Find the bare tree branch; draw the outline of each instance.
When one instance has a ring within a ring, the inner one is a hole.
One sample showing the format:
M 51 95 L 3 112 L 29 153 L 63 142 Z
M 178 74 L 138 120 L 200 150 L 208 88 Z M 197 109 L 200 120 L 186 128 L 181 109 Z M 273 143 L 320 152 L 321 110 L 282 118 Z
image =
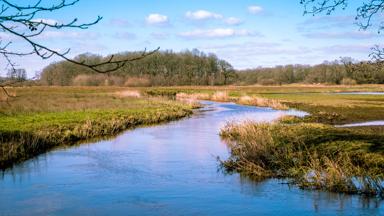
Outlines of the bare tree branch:
M 0 31 L 17 38 L 27 43 L 31 48 L 31 52 L 22 52 L 10 50 L 11 41 L 7 45 L 0 48 L 0 55 L 6 58 L 9 64 L 11 60 L 11 56 L 22 56 L 35 54 L 43 59 L 48 59 L 54 56 L 56 56 L 75 64 L 90 68 L 92 70 L 99 73 L 108 73 L 117 70 L 130 62 L 138 60 L 150 55 L 159 50 L 159 48 L 149 52 L 148 53 L 145 49 L 140 56 L 131 59 L 115 60 L 113 55 L 107 61 L 96 64 L 95 65 L 77 61 L 68 57 L 70 50 L 70 48 L 63 52 L 60 52 L 36 41 L 35 38 L 43 33 L 49 28 L 58 30 L 68 28 L 86 29 L 98 23 L 103 19 L 99 15 L 93 22 L 87 23 L 78 23 L 78 19 L 76 18 L 67 23 L 60 23 L 38 17 L 40 13 L 48 11 L 51 12 L 75 5 L 80 1 L 78 0 L 61 0 L 47 7 L 43 0 L 39 0 L 32 4 L 25 5 L 9 0 L 0 0 L 1 7 L 0 12 Z M 110 67 L 101 67 L 107 65 Z
M 374 60 L 379 61 L 383 61 L 384 57 L 384 48 L 380 48 L 379 45 L 375 45 L 372 49 L 371 47 L 372 53 L 371 52 L 370 57 Z
M 141 59 L 158 51 L 160 48 L 147 52 L 145 49 L 139 56 L 128 59 L 116 59 L 113 55 L 105 61 L 95 64 L 89 64 L 84 61 L 78 61 L 69 57 L 70 48 L 62 52 L 58 51 L 38 41 L 38 36 L 42 34 L 48 29 L 59 30 L 72 28 L 79 29 L 87 29 L 101 21 L 103 17 L 99 16 L 93 21 L 88 23 L 80 23 L 76 17 L 69 22 L 61 23 L 57 21 L 42 18 L 43 12 L 52 12 L 59 11 L 64 8 L 76 5 L 81 0 L 58 0 L 54 1 L 48 0 L 31 0 L 27 1 L 7 0 L 0 0 L 0 31 L 9 37 L 7 42 L 5 38 L 0 38 L 0 57 L 3 57 L 7 63 L 6 67 L 15 70 L 16 65 L 12 60 L 13 56 L 21 57 L 29 55 L 36 55 L 43 59 L 48 59 L 56 56 L 74 64 L 88 68 L 98 73 L 109 73 L 117 70 L 129 63 Z M 29 46 L 29 51 L 12 49 L 12 40 L 19 40 L 25 43 Z M 10 96 L 5 87 L 16 83 L 0 82 L 0 87 L 7 96 Z

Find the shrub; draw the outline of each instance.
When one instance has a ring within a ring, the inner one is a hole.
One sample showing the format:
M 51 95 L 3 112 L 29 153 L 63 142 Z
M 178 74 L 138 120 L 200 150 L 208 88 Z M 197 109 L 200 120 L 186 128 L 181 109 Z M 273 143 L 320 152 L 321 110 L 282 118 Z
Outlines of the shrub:
M 131 87 L 146 87 L 151 86 L 151 82 L 148 78 L 142 77 L 132 77 L 128 78 L 124 83 L 124 86 Z
M 279 84 L 276 80 L 272 79 L 260 79 L 259 81 L 258 79 L 258 84 L 263 85 L 277 85 Z
M 341 80 L 341 84 L 344 85 L 356 85 L 357 83 L 357 81 L 353 79 L 349 78 L 344 78 Z
M 72 82 L 73 85 L 78 86 L 120 86 L 122 85 L 124 81 L 123 78 L 116 76 L 109 76 L 101 74 L 91 75 L 86 75 L 82 74 L 84 75 L 79 75 L 74 78 Z

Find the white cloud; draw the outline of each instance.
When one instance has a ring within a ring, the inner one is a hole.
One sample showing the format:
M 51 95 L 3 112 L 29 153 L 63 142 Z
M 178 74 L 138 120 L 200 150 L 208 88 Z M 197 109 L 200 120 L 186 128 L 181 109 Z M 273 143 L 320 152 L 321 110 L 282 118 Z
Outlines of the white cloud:
M 247 30 L 243 29 L 238 30 L 229 28 L 218 28 L 214 29 L 205 29 L 207 30 L 197 29 L 192 31 L 184 32 L 180 33 L 179 36 L 186 38 L 194 39 L 203 38 L 224 38 L 238 36 L 251 36 L 256 35 Z
M 128 20 L 124 19 L 114 18 L 116 19 L 112 19 L 109 21 L 109 25 L 119 27 L 130 27 L 131 25 L 131 24 Z
M 169 21 L 168 17 L 164 15 L 158 14 L 151 14 L 147 16 L 146 19 L 147 24 L 152 25 L 160 25 L 167 24 Z
M 368 39 L 382 36 L 371 32 L 359 31 L 352 31 L 350 32 L 312 32 L 304 34 L 302 35 L 308 38 L 315 39 L 354 39 L 358 40 L 363 39 Z
M 262 12 L 263 10 L 264 9 L 260 6 L 253 5 L 248 7 L 248 12 L 252 14 L 258 14 Z
M 39 22 L 44 23 L 50 25 L 55 25 L 60 23 L 56 20 L 50 19 L 39 18 L 31 20 L 31 21 L 35 22 Z
M 114 38 L 126 40 L 133 40 L 137 38 L 136 34 L 129 32 L 117 32 L 114 36 Z
M 324 47 L 317 48 L 317 50 L 321 51 L 325 54 L 331 54 L 329 53 L 336 54 L 346 55 L 345 54 L 351 55 L 351 53 L 359 53 L 366 54 L 368 57 L 368 53 L 372 50 L 371 49 L 372 46 L 368 44 L 350 44 L 348 45 L 332 45 Z
M 224 17 L 220 14 L 219 14 L 204 10 L 199 10 L 195 11 L 188 11 L 185 15 L 188 19 L 195 20 L 199 20 L 216 19 L 221 19 Z
M 164 40 L 168 38 L 170 36 L 166 33 L 155 32 L 151 33 L 151 37 L 158 40 Z
M 5 42 L 3 40 L 17 39 L 17 37 L 11 34 L 3 32 L 0 32 L 0 41 L 1 41 Z
M 229 25 L 239 25 L 244 22 L 240 19 L 235 17 L 230 17 L 226 19 L 225 18 L 225 23 Z
M 76 39 L 83 40 L 83 39 L 92 40 L 98 39 L 100 36 L 100 34 L 91 32 L 82 32 L 76 31 L 71 32 L 59 31 L 46 31 L 36 37 L 39 39 L 49 40 L 60 39 L 68 39 L 72 40 Z

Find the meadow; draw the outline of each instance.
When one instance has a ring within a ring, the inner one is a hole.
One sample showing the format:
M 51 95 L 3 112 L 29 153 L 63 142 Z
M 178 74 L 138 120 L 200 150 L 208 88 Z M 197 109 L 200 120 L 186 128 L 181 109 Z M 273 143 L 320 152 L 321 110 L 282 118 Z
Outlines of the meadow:
M 22 87 L 8 90 L 14 97 L 0 103 L 0 168 L 3 169 L 59 146 L 65 146 L 72 145 L 87 139 L 101 137 L 110 137 L 124 130 L 139 126 L 155 124 L 181 118 L 191 114 L 193 106 L 163 98 L 147 97 L 135 90 L 109 87 L 105 88 L 77 87 Z

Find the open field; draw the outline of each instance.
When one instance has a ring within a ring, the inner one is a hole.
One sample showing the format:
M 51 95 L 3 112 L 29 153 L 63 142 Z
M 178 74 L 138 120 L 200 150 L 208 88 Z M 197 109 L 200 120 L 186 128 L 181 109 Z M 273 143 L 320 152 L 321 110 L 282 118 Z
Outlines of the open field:
M 20 162 L 57 146 L 76 144 L 79 141 L 97 137 L 110 136 L 122 131 L 136 126 L 153 124 L 181 118 L 191 114 L 192 106 L 161 98 L 152 98 L 142 97 L 140 93 L 134 90 L 114 88 L 96 88 L 32 87 L 30 88 L 16 88 L 9 91 L 17 96 L 10 99 L 8 103 L 0 103 L 0 141 L 1 145 L 0 152 L 0 168 L 8 167 L 16 162 Z

